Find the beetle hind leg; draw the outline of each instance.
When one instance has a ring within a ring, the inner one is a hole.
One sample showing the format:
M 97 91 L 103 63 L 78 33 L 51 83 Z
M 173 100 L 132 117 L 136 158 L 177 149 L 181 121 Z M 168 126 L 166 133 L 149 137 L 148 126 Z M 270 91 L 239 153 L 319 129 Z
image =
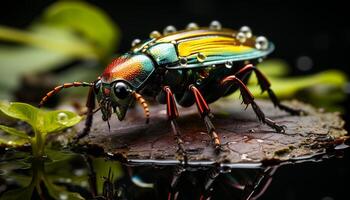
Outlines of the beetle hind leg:
M 219 152 L 221 149 L 221 143 L 218 134 L 217 134 L 214 126 L 212 123 L 210 118 L 212 118 L 212 114 L 207 103 L 200 92 L 194 85 L 190 85 L 189 88 L 193 93 L 195 97 L 195 101 L 199 112 L 204 121 L 205 125 L 206 125 L 207 131 L 210 136 L 212 140 L 216 151 Z
M 174 134 L 175 140 L 178 146 L 178 152 L 181 156 L 183 161 L 186 163 L 187 163 L 187 155 L 186 151 L 184 147 L 184 143 L 181 137 L 181 135 L 180 130 L 176 121 L 176 119 L 178 116 L 179 115 L 172 91 L 171 90 L 168 86 L 164 86 L 163 89 L 166 94 L 167 114 L 168 118 L 170 122 L 173 134 Z
M 241 80 L 234 75 L 232 75 L 223 79 L 221 82 L 222 87 L 229 86 L 226 84 L 236 84 L 238 85 L 243 99 L 243 103 L 247 105 L 247 107 L 250 103 L 255 113 L 259 120 L 260 121 L 274 129 L 278 132 L 284 133 L 285 131 L 284 127 L 279 125 L 271 119 L 267 118 L 260 108 L 256 103 L 253 96 L 249 90 Z
M 256 67 L 250 64 L 248 64 L 236 73 L 235 76 L 242 80 L 244 79 L 246 75 L 253 71 L 255 73 L 258 80 L 258 84 L 260 85 L 261 89 L 262 92 L 267 91 L 268 93 L 269 98 L 270 98 L 274 105 L 280 109 L 285 111 L 292 115 L 301 115 L 306 114 L 306 112 L 300 109 L 295 109 L 287 106 L 281 103 L 271 88 L 271 85 L 266 76 Z

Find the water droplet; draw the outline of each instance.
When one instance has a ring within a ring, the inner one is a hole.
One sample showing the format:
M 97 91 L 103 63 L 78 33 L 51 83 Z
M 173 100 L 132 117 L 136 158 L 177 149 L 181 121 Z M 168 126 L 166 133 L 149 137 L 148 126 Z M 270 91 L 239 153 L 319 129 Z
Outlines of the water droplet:
M 251 31 L 250 27 L 246 26 L 242 26 L 239 31 L 240 32 L 242 32 L 245 36 L 247 38 L 251 38 L 252 36 L 252 29 Z
M 311 69 L 312 69 L 313 65 L 313 61 L 310 57 L 306 56 L 302 56 L 298 58 L 297 57 L 296 65 L 299 70 L 303 71 L 307 71 Z
M 156 38 L 154 39 L 161 37 L 161 35 L 158 31 L 154 30 L 156 31 L 152 31 L 150 34 L 150 38 Z
M 60 193 L 59 195 L 59 199 L 62 200 L 67 200 L 68 199 L 68 195 L 65 193 Z
M 246 41 L 246 37 L 244 33 L 240 32 L 239 32 L 236 37 L 237 40 L 241 43 L 247 42 Z
M 195 30 L 199 29 L 199 27 L 196 23 L 192 22 L 188 24 L 186 28 L 188 30 Z
M 242 160 L 251 160 L 250 157 L 249 159 L 247 154 L 242 154 L 241 157 Z
M 233 62 L 231 61 L 226 61 L 225 63 L 225 67 L 229 69 L 232 68 L 233 64 Z
M 66 178 L 64 182 L 67 183 L 71 183 L 73 181 L 69 178 Z
M 83 169 L 78 169 L 74 170 L 74 175 L 77 176 L 83 176 L 85 174 L 85 170 Z
M 106 153 L 106 154 L 111 157 L 115 156 L 114 155 L 113 153 L 109 152 Z
M 263 36 L 260 36 L 256 38 L 256 40 L 255 47 L 260 50 L 266 50 L 268 47 L 268 42 L 267 38 Z
M 221 30 L 222 28 L 221 23 L 220 22 L 215 20 L 216 21 L 212 21 L 210 24 L 209 28 L 212 30 Z
M 198 53 L 197 56 L 197 60 L 200 62 L 204 62 L 206 58 L 206 56 L 202 53 Z
M 179 60 L 180 65 L 185 66 L 187 65 L 187 58 L 185 57 L 180 57 Z
M 62 113 L 58 113 L 57 117 L 57 121 L 62 124 L 66 124 L 68 120 L 68 115 L 66 113 L 60 112 Z
M 139 39 L 134 39 L 131 44 L 132 47 L 134 47 L 140 43 L 142 41 Z
M 197 85 L 201 85 L 203 80 L 201 79 L 197 79 L 196 82 Z
M 81 187 L 88 187 L 89 185 L 90 184 L 86 181 L 81 181 L 80 184 Z
M 163 30 L 163 34 L 166 35 L 173 33 L 177 31 L 175 27 L 171 25 L 168 26 L 164 28 L 166 29 Z

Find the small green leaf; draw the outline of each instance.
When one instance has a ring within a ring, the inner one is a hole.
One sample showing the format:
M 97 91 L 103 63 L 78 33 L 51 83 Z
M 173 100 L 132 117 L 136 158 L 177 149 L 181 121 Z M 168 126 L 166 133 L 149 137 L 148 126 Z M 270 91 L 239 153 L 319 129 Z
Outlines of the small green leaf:
M 14 128 L 9 127 L 2 125 L 0 125 L 0 129 L 12 135 L 17 136 L 23 138 L 30 139 L 30 138 L 25 132 L 18 130 Z
M 45 130 L 46 133 L 53 133 L 61 131 L 67 128 L 71 127 L 75 125 L 81 121 L 82 117 L 73 112 L 68 111 L 58 110 L 59 111 L 54 111 L 46 112 L 44 116 Z
M 39 109 L 32 106 L 28 104 L 15 102 L 13 103 L 7 104 L 3 102 L 0 102 L 0 109 L 4 114 L 8 116 L 19 120 L 24 121 L 31 125 L 34 129 L 38 128 L 39 124 L 37 119 L 40 111 Z

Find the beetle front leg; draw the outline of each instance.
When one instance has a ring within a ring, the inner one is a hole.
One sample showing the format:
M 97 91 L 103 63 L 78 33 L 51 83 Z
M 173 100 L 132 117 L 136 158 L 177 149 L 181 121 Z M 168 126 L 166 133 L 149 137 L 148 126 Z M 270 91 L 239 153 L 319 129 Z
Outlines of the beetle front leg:
M 169 120 L 171 124 L 172 131 L 175 137 L 176 142 L 178 146 L 178 151 L 182 156 L 185 163 L 187 162 L 187 155 L 184 146 L 183 141 L 181 138 L 180 130 L 176 121 L 176 118 L 179 116 L 177 108 L 173 94 L 171 90 L 168 86 L 164 86 L 163 89 L 164 90 L 166 94 L 167 114 Z
M 289 107 L 281 103 L 280 102 L 275 94 L 271 88 L 271 85 L 266 76 L 256 67 L 250 64 L 248 64 L 236 73 L 235 76 L 242 80 L 251 72 L 254 71 L 258 80 L 258 84 L 260 85 L 262 92 L 267 91 L 270 99 L 276 107 L 289 113 L 292 115 L 301 115 L 306 114 L 306 112 L 302 110 Z
M 266 124 L 277 131 L 277 132 L 281 132 L 283 133 L 285 132 L 284 127 L 277 124 L 277 123 L 270 119 L 266 117 L 265 116 L 265 115 L 261 110 L 260 108 L 256 103 L 253 96 L 249 90 L 245 85 L 240 79 L 233 75 L 232 75 L 225 78 L 221 81 L 221 85 L 224 87 L 229 83 L 238 85 L 243 99 L 243 103 L 247 105 L 251 104 L 252 107 L 259 120 L 260 121 Z
M 212 116 L 208 105 L 198 89 L 193 85 L 190 85 L 189 88 L 192 91 L 194 95 L 196 104 L 199 112 L 204 121 L 205 124 L 207 128 L 207 131 L 210 136 L 211 137 L 216 151 L 220 151 L 221 145 L 218 135 L 216 132 L 215 128 L 210 119 Z
M 88 98 L 87 99 L 86 106 L 88 110 L 87 111 L 85 123 L 85 126 L 82 132 L 80 132 L 74 139 L 75 144 L 77 142 L 82 138 L 89 134 L 92 125 L 93 119 L 93 110 L 94 110 L 96 105 L 95 102 L 95 94 L 93 90 L 93 88 L 92 86 L 89 90 Z

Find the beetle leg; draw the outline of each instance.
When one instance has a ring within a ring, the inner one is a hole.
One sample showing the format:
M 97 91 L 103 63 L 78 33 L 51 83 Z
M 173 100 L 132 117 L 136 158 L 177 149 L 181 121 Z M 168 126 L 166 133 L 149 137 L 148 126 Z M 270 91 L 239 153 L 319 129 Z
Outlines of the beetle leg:
M 133 94 L 135 98 L 143 108 L 146 119 L 146 124 L 148 124 L 150 119 L 150 113 L 148 105 L 145 100 L 142 96 L 142 95 L 135 92 L 133 92 Z
M 221 144 L 218 136 L 216 132 L 215 128 L 210 119 L 212 116 L 210 109 L 208 105 L 198 89 L 193 85 L 190 85 L 189 88 L 193 93 L 195 97 L 195 101 L 199 112 L 204 121 L 205 125 L 206 125 L 208 134 L 210 135 L 214 144 L 216 151 L 220 150 Z
M 220 169 L 216 167 L 214 167 L 208 171 L 207 177 L 204 186 L 204 191 L 200 196 L 200 200 L 209 200 L 211 198 L 211 194 L 213 189 L 213 187 L 212 187 L 215 180 L 216 180 L 220 173 Z
M 231 83 L 236 84 L 239 86 L 241 94 L 243 99 L 243 103 L 244 103 L 247 105 L 251 104 L 251 105 L 259 120 L 260 121 L 275 129 L 278 132 L 285 132 L 284 127 L 277 124 L 277 123 L 270 119 L 265 117 L 265 115 L 261 110 L 260 108 L 256 103 L 253 96 L 249 90 L 245 85 L 240 79 L 233 75 L 232 75 L 225 78 L 221 81 L 221 85 L 223 86 L 228 83 Z
M 182 141 L 181 136 L 178 125 L 176 121 L 176 118 L 179 116 L 177 108 L 172 91 L 171 90 L 168 86 L 164 86 L 163 89 L 166 93 L 167 111 L 167 115 L 169 120 L 170 120 L 172 131 L 174 133 L 175 139 L 177 143 L 178 147 L 178 151 L 182 156 L 185 163 L 187 162 L 187 157 L 185 149 L 183 143 L 183 139 Z
M 271 85 L 266 76 L 256 67 L 251 64 L 248 64 L 236 73 L 235 76 L 242 80 L 244 79 L 246 75 L 253 71 L 254 71 L 258 80 L 258 84 L 260 85 L 261 89 L 262 92 L 267 91 L 270 99 L 276 107 L 289 113 L 292 115 L 299 115 L 306 114 L 306 112 L 302 110 L 289 107 L 281 103 L 280 102 L 271 88 Z
M 89 90 L 89 92 L 86 104 L 87 110 L 88 108 L 86 115 L 85 126 L 82 132 L 77 135 L 74 139 L 74 142 L 76 142 L 83 137 L 89 134 L 91 127 L 93 119 L 93 117 L 95 106 L 95 94 L 93 90 L 93 88 L 92 86 Z

